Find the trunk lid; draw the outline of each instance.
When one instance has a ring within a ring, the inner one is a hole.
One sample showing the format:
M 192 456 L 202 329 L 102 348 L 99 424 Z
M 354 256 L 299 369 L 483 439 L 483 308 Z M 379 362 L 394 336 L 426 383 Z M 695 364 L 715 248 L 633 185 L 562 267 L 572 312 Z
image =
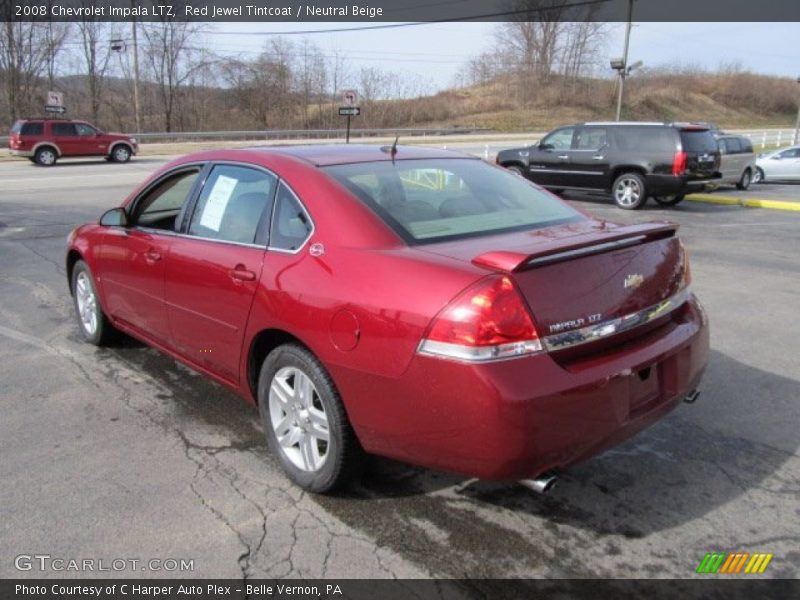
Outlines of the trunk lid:
M 528 304 L 541 337 L 565 333 L 626 316 L 656 305 L 679 292 L 683 284 L 685 264 L 682 247 L 675 235 L 677 226 L 664 223 L 618 226 L 602 222 L 589 221 L 545 229 L 427 246 L 427 251 L 465 260 L 488 270 L 510 273 Z

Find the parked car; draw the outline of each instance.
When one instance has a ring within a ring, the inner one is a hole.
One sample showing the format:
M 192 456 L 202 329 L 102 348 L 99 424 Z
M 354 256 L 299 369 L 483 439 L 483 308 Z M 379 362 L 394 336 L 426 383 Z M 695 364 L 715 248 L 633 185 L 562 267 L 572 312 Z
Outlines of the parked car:
M 750 185 L 756 170 L 756 156 L 753 150 L 752 142 L 745 136 L 725 134 L 717 137 L 721 156 L 720 171 L 722 176 L 718 183 L 734 185 L 741 190 L 746 190 Z
M 33 162 L 42 166 L 52 166 L 61 158 L 75 157 L 104 156 L 108 161 L 127 162 L 138 150 L 137 140 L 133 137 L 122 134 L 106 133 L 87 122 L 62 119 L 22 119 L 15 122 L 10 131 L 9 138 L 9 147 L 11 155 L 29 158 Z
M 637 209 L 643 207 L 651 194 L 660 204 L 673 205 L 681 201 L 688 192 L 709 189 L 719 180 L 720 155 L 715 138 L 707 127 L 694 124 L 621 122 L 598 122 L 577 124 L 558 128 L 547 135 L 536 145 L 498 152 L 497 163 L 545 187 L 558 192 L 566 189 L 599 191 L 610 193 L 617 205 L 624 209 Z
M 800 145 L 798 145 L 764 154 L 759 156 L 756 161 L 757 166 L 753 181 L 759 183 L 769 180 L 794 181 L 800 180 Z
M 186 156 L 167 164 L 98 221 L 76 228 L 67 239 L 66 272 L 82 336 L 92 344 L 105 344 L 117 330 L 142 340 L 230 388 L 258 406 L 268 444 L 289 476 L 300 486 L 321 493 L 355 477 L 365 452 L 490 480 L 520 480 L 541 491 L 552 483 L 551 470 L 563 468 L 620 442 L 665 415 L 684 398 L 694 398 L 709 352 L 708 321 L 690 287 L 689 259 L 671 223 L 620 226 L 592 218 L 531 183 L 476 158 L 429 148 L 345 145 L 209 151 Z

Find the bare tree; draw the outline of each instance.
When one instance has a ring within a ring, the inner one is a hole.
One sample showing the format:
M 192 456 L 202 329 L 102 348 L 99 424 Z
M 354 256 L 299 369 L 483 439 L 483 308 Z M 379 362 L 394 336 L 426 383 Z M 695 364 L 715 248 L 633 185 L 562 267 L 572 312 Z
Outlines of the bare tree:
M 86 75 L 89 105 L 92 120 L 98 122 L 100 108 L 104 100 L 106 76 L 112 52 L 111 47 L 111 40 L 114 36 L 113 24 L 88 20 L 80 20 L 77 24 L 81 53 L 81 58 Z
M 165 20 L 141 25 L 146 44 L 145 54 L 150 76 L 155 83 L 157 96 L 162 110 L 165 131 L 172 131 L 180 87 L 190 78 L 193 72 L 205 64 L 198 48 L 194 46 L 203 31 L 201 26 L 196 23 L 171 21 L 165 16 Z
M 46 24 L 13 21 L 13 6 L 10 0 L 0 0 L 0 42 L 0 71 L 4 72 L 8 116 L 12 122 L 38 104 L 35 99 L 39 78 L 46 65 L 47 46 L 45 42 Z
M 59 60 L 64 44 L 70 35 L 71 23 L 59 23 L 50 21 L 45 24 L 46 62 L 46 72 L 49 89 L 54 89 L 55 85 L 55 78 Z

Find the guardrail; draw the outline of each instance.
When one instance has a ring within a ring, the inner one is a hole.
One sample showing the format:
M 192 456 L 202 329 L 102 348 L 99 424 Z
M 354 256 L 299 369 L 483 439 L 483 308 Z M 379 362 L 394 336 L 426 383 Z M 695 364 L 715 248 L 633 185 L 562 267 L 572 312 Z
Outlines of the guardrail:
M 187 132 L 149 132 L 134 135 L 138 140 L 145 143 L 222 140 L 234 141 L 263 140 L 270 141 L 300 139 L 330 139 L 343 137 L 343 129 L 298 129 L 294 130 L 259 130 L 237 131 Z M 495 130 L 484 128 L 385 128 L 381 129 L 365 129 L 351 130 L 351 138 L 388 137 L 399 135 L 403 137 L 427 137 L 461 135 L 499 134 Z M 729 132 L 747 136 L 759 150 L 779 147 L 793 143 L 794 129 L 764 129 L 762 130 L 730 130 Z M 8 146 L 8 136 L 0 136 L 0 146 Z M 531 141 L 542 134 L 531 133 Z M 486 147 L 487 153 L 490 148 L 499 145 L 493 144 Z
M 231 141 L 279 140 L 288 139 L 328 139 L 344 137 L 345 129 L 281 129 L 279 130 L 247 130 L 196 132 L 146 132 L 138 134 L 126 134 L 136 137 L 138 141 L 146 143 L 192 141 L 226 140 Z M 375 128 L 371 129 L 351 129 L 350 138 L 378 137 L 399 135 L 403 137 L 420 137 L 481 134 L 493 131 L 487 128 Z M 7 145 L 9 136 L 0 136 L 0 145 Z

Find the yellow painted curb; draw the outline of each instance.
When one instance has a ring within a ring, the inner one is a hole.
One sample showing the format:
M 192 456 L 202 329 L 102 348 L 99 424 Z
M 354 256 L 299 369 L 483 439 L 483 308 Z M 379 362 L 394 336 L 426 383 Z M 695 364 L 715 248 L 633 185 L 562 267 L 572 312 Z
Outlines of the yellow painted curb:
M 747 198 L 749 199 L 713 194 L 691 194 L 686 197 L 687 200 L 724 205 L 735 205 L 753 208 L 764 208 L 777 210 L 800 211 L 800 202 L 781 201 L 777 200 L 759 199 Z

